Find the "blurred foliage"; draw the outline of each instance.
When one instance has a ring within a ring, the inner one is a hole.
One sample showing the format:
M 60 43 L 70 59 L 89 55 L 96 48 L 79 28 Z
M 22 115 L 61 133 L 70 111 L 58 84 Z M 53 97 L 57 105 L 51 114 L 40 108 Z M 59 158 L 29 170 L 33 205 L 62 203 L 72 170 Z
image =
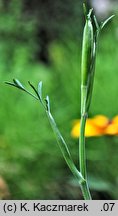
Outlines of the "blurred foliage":
M 72 152 L 73 157 L 76 163 L 78 163 L 78 141 L 71 138 L 70 133 L 73 120 L 80 117 L 80 76 L 81 44 L 79 38 L 82 40 L 81 34 L 82 24 L 82 7 L 80 1 L 67 1 L 53 1 L 50 6 L 49 1 L 32 1 L 29 9 L 29 1 L 20 1 L 12 0 L 8 2 L 0 0 L 0 99 L 1 103 L 0 110 L 0 174 L 6 181 L 9 189 L 10 199 L 81 199 L 81 193 L 70 172 L 66 166 L 56 142 L 50 126 L 40 105 L 27 95 L 7 86 L 3 83 L 5 80 L 9 81 L 13 78 L 18 78 L 28 87 L 27 81 L 29 80 L 36 86 L 41 79 L 43 81 L 44 95 L 49 93 L 51 102 L 52 112 L 61 131 L 67 141 Z M 117 45 L 118 39 L 117 14 L 113 21 L 104 30 L 101 35 L 98 51 L 96 72 L 94 89 L 92 102 L 90 110 L 90 117 L 98 114 L 102 114 L 106 115 L 110 118 L 118 114 L 118 107 L 117 94 L 118 90 L 117 79 L 117 62 L 118 56 Z M 117 169 L 118 159 L 117 155 L 118 147 L 118 137 L 103 137 L 99 138 L 88 138 L 86 143 L 88 164 L 89 180 L 94 199 L 117 199 L 118 191 L 118 180 Z M 43 28 L 48 35 L 48 33 L 52 35 L 44 50 L 48 53 L 48 59 L 51 64 L 44 64 L 36 59 L 40 57 L 36 55 L 42 48 L 42 38 L 39 33 Z M 3 186 L 0 185 L 0 191 Z
M 74 4 L 72 0 L 52 0 L 50 4 L 50 0 L 24 0 L 24 10 L 29 14 L 34 14 L 34 16 L 36 16 L 39 22 L 38 23 L 38 27 L 39 25 L 40 29 L 43 29 L 48 32 L 48 37 L 52 37 L 52 38 L 56 37 L 63 39 L 63 37 L 65 34 L 69 36 L 69 35 L 73 36 L 72 35 L 76 36 L 77 39 L 79 34 L 81 28 L 83 28 L 80 25 L 82 18 L 83 11 L 81 10 L 82 6 L 82 2 L 77 0 L 74 0 Z M 79 28 L 76 27 L 79 26 Z

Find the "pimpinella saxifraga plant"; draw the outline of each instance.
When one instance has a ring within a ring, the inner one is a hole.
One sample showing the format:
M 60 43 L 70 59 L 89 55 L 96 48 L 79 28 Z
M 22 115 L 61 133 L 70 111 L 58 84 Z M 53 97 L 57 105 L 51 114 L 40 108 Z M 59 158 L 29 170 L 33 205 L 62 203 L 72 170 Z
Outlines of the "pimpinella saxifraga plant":
M 79 149 L 79 169 L 74 163 L 69 149 L 57 126 L 53 117 L 51 113 L 49 96 L 46 96 L 45 100 L 44 98 L 43 100 L 42 93 L 42 82 L 39 82 L 38 86 L 38 90 L 29 82 L 30 87 L 34 90 L 34 94 L 33 94 L 22 85 L 17 79 L 13 79 L 13 83 L 9 82 L 5 83 L 8 84 L 17 88 L 27 93 L 33 97 L 38 101 L 39 101 L 42 106 L 43 107 L 48 118 L 56 138 L 61 151 L 64 158 L 69 168 L 77 180 L 80 187 L 81 188 L 84 199 L 88 200 L 92 199 L 91 196 L 89 189 L 87 177 L 86 164 L 85 140 L 85 131 L 86 121 L 91 101 L 93 86 L 94 77 L 95 71 L 96 53 L 97 49 L 98 38 L 101 31 L 106 24 L 113 16 L 110 17 L 99 25 L 96 18 L 93 14 L 93 9 L 89 9 L 88 13 L 84 4 L 85 24 L 83 35 L 82 53 L 81 68 L 81 121 L 80 126 Z

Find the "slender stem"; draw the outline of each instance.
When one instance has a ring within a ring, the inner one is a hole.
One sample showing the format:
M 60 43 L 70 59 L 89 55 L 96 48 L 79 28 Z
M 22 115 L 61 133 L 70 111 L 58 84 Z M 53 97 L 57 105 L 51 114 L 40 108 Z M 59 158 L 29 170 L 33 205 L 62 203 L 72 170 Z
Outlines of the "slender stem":
M 84 183 L 85 181 L 85 180 L 81 174 L 76 167 L 73 161 L 69 150 L 67 145 L 60 132 L 52 115 L 49 110 L 47 111 L 46 109 L 46 113 L 47 115 L 52 128 L 55 135 L 60 149 L 67 164 L 71 171 L 77 179 L 80 185 Z
M 86 162 L 85 147 L 85 135 L 84 137 L 85 133 L 85 129 L 86 119 L 86 115 L 81 114 L 83 115 L 81 117 L 80 128 L 80 132 L 79 147 L 79 152 L 80 166 L 80 171 L 84 178 L 85 180 L 86 178 Z
M 91 196 L 88 185 L 87 180 L 83 182 L 82 181 L 81 187 L 82 193 L 85 200 L 92 200 Z
M 86 166 L 86 160 L 85 145 L 85 128 L 87 116 L 86 112 L 85 114 L 82 114 L 81 119 L 80 128 L 80 132 L 79 147 L 79 159 L 80 167 L 80 171 L 85 180 L 81 185 L 82 192 L 85 200 L 91 200 L 91 197 L 88 185 L 87 177 Z

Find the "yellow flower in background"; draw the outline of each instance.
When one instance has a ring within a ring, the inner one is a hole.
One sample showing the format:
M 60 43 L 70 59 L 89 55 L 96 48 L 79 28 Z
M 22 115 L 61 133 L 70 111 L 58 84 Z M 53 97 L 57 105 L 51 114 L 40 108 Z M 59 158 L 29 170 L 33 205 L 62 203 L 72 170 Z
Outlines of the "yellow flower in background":
M 86 124 L 85 132 L 85 136 L 89 137 L 92 136 L 100 136 L 101 134 L 101 132 L 98 127 L 96 127 L 92 121 L 92 119 L 87 119 Z M 80 120 L 76 121 L 76 122 L 73 127 L 71 133 L 72 137 L 78 138 L 80 135 Z
M 92 118 L 88 118 L 86 122 L 85 135 L 87 137 L 97 136 L 108 135 L 118 135 L 118 116 L 116 116 L 110 121 L 106 116 L 102 115 L 97 115 Z M 75 138 L 77 138 L 81 135 L 79 134 L 80 132 L 80 120 L 75 120 L 77 121 L 74 121 L 73 127 L 71 132 L 71 136 Z
M 118 125 L 118 115 L 116 116 L 112 119 L 112 121 L 113 123 Z
M 92 118 L 92 123 L 96 125 L 95 126 L 101 129 L 107 128 L 106 127 L 109 123 L 109 119 L 105 116 L 101 115 L 97 115 Z
M 105 130 L 105 134 L 110 135 L 118 135 L 118 116 L 115 116 L 106 128 Z

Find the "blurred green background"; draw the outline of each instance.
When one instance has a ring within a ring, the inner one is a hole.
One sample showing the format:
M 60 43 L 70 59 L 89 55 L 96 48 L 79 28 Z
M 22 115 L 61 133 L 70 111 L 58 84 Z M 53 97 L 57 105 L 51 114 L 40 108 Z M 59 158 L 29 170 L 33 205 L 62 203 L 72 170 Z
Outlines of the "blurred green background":
M 80 73 L 81 53 L 82 35 L 84 20 L 82 5 L 82 1 L 78 0 L 55 0 L 50 1 L 48 0 L 8 0 L 10 1 L 0 0 L 0 199 L 82 199 L 81 192 L 71 173 L 66 165 L 58 147 L 48 121 L 42 108 L 35 100 L 22 92 L 5 85 L 3 81 L 10 81 L 14 78 L 18 79 L 29 89 L 27 81 L 31 81 L 36 86 L 41 79 L 43 82 L 43 87 L 44 95 L 50 95 L 52 111 L 54 117 L 71 150 L 74 161 L 78 165 L 78 140 L 72 138 L 70 134 L 72 127 L 72 123 L 74 119 L 80 118 Z M 118 7 L 116 7 L 106 14 L 115 14 L 116 16 L 105 28 L 101 34 L 98 48 L 96 70 L 92 103 L 90 109 L 90 117 L 100 113 L 111 119 L 118 114 L 118 51 L 117 47 L 118 41 Z M 86 139 L 87 159 L 89 182 L 93 199 L 118 199 L 118 136 L 108 137 L 99 137 Z M 91 7 L 91 1 L 87 4 Z

